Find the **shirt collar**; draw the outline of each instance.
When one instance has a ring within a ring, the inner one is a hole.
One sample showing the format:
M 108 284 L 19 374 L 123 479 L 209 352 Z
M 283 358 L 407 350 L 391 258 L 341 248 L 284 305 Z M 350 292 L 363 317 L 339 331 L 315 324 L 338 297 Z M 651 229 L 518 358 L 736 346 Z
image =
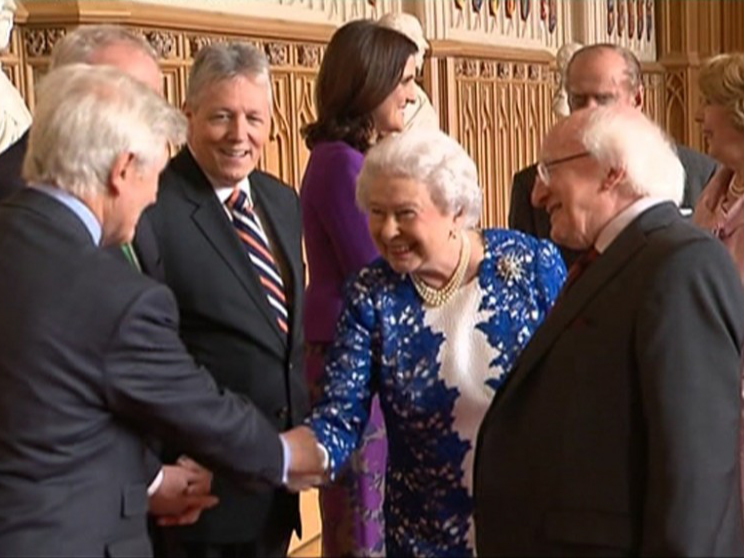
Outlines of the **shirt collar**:
M 221 186 L 211 179 L 211 177 L 207 176 L 215 191 L 215 193 L 222 204 L 225 204 L 236 187 L 244 192 L 246 195 L 249 207 L 253 207 L 253 202 L 252 200 L 250 183 L 247 177 L 243 179 L 235 186 Z
M 648 209 L 668 200 L 649 197 L 642 197 L 634 202 L 609 221 L 600 232 L 594 244 L 595 249 L 602 254 L 609 246 L 633 220 Z
M 202 168 L 202 170 L 213 188 L 220 202 L 224 205 L 236 187 L 242 190 L 246 195 L 249 207 L 253 207 L 250 182 L 247 176 L 240 181 L 236 186 L 226 186 L 210 175 Z M 192 156 L 196 160 L 193 149 L 188 145 L 188 148 Z
M 70 209 L 82 222 L 88 231 L 95 245 L 99 245 L 102 237 L 102 228 L 97 218 L 88 206 L 75 196 L 59 188 L 51 186 L 34 184 L 29 187 L 41 192 L 52 197 Z

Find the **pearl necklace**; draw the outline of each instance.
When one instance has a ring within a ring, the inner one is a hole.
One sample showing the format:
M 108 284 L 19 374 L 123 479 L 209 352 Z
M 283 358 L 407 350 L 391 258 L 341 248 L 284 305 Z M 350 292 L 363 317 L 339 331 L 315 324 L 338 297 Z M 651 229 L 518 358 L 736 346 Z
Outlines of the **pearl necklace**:
M 413 273 L 410 274 L 414 286 L 417 292 L 426 304 L 433 307 L 437 307 L 443 305 L 452 297 L 462 284 L 467 270 L 470 259 L 471 246 L 469 238 L 466 232 L 461 233 L 461 246 L 458 263 L 452 275 L 445 285 L 441 289 L 434 288 L 426 284 L 420 277 Z

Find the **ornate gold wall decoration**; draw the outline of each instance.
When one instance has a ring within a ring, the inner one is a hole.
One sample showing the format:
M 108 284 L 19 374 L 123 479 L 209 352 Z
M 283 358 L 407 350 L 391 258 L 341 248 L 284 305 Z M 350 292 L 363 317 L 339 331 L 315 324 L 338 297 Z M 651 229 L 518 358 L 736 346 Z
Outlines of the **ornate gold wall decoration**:
M 483 226 L 506 225 L 512 174 L 523 167 L 535 161 L 540 142 L 552 120 L 549 102 L 555 82 L 554 72 L 547 61 L 514 61 L 505 59 L 471 58 L 454 58 L 454 69 L 457 115 L 458 121 L 456 137 L 475 160 L 484 192 L 484 205 Z
M 460 11 L 455 2 L 417 2 L 410 5 L 422 21 L 433 48 L 424 68 L 423 86 L 430 92 L 444 129 L 461 141 L 478 165 L 486 200 L 483 225 L 505 225 L 512 174 L 536 160 L 541 140 L 553 121 L 550 101 L 557 83 L 552 54 L 574 28 L 576 38 L 606 40 L 608 4 L 616 17 L 620 3 L 627 11 L 635 7 L 635 34 L 622 38 L 644 59 L 645 111 L 681 142 L 700 147 L 699 134 L 688 116 L 695 110 L 696 45 L 701 58 L 717 43 L 708 28 L 715 20 L 733 49 L 743 43 L 735 32 L 736 22 L 744 18 L 744 8 L 714 0 L 707 3 L 659 3 L 661 63 L 650 62 L 657 50 L 645 37 L 655 18 L 647 11 L 653 0 L 618 0 L 582 3 L 547 1 L 548 17 L 554 12 L 559 23 L 551 33 L 543 16 L 546 4 L 543 0 L 528 13 L 528 21 L 522 21 L 523 3 L 505 0 L 474 12 L 469 1 Z M 309 0 L 263 0 L 244 5 L 249 12 L 259 4 L 273 4 L 297 20 L 307 17 L 311 24 L 213 12 L 202 9 L 164 7 L 165 0 L 74 1 L 61 0 L 54 2 L 31 2 L 14 31 L 9 51 L 0 53 L 2 67 L 33 109 L 34 84 L 46 72 L 52 47 L 67 30 L 81 22 L 116 22 L 127 25 L 144 36 L 158 53 L 164 74 L 164 88 L 169 101 L 180 106 L 184 100 L 189 69 L 198 50 L 215 41 L 239 40 L 253 43 L 266 52 L 272 67 L 274 113 L 270 139 L 260 165 L 295 187 L 299 186 L 308 155 L 300 130 L 315 118 L 314 84 L 325 45 L 335 26 L 351 17 L 374 17 L 385 11 L 401 11 L 401 0 L 378 0 L 375 5 L 359 0 L 338 0 L 320 3 Z M 519 35 L 522 51 L 495 45 L 494 41 L 511 40 Z M 688 29 L 690 22 L 700 22 L 698 31 Z M 583 26 L 572 27 L 580 19 Z
M 64 28 L 56 28 L 51 28 L 29 29 L 24 32 L 24 39 L 25 50 L 29 57 L 49 57 L 53 48 L 56 43 L 66 32 Z

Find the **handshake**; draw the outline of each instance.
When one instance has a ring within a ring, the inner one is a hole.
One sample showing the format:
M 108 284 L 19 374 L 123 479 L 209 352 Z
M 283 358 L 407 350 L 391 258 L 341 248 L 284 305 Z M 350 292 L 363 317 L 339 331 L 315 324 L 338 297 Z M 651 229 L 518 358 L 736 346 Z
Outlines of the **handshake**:
M 287 472 L 286 486 L 288 490 L 295 492 L 306 490 L 324 483 L 328 480 L 328 455 L 320 446 L 312 430 L 306 426 L 298 426 L 280 435 L 284 443 L 289 450 L 289 462 Z
M 175 464 L 163 466 L 162 479 L 157 489 L 150 497 L 150 513 L 156 517 L 160 526 L 186 525 L 191 524 L 198 520 L 202 511 L 214 507 L 220 500 L 211 494 L 212 473 L 188 457 L 182 456 Z M 305 426 L 299 426 L 280 435 L 289 450 L 290 460 L 287 470 L 286 486 L 289 491 L 298 492 L 324 483 L 327 479 L 327 455 L 320 447 L 312 430 Z

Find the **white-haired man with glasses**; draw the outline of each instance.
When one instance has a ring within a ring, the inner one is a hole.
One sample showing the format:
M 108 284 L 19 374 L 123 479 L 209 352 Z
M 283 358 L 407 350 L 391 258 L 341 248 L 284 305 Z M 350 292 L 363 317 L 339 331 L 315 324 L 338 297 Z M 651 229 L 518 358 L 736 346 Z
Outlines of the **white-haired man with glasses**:
M 494 399 L 480 427 L 475 467 L 476 535 L 479 556 L 739 556 L 744 554 L 739 472 L 740 355 L 744 331 L 744 297 L 738 273 L 723 245 L 683 217 L 677 207 L 683 196 L 684 170 L 673 148 L 660 129 L 636 109 L 618 105 L 578 110 L 551 130 L 544 144 L 531 202 L 548 213 L 554 242 L 594 257 L 577 259 L 552 311 L 524 349 L 507 382 Z
M 596 106 L 620 105 L 642 110 L 644 92 L 640 64 L 632 52 L 621 46 L 603 43 L 586 46 L 574 53 L 566 69 L 564 81 L 570 111 Z M 514 174 L 508 222 L 510 227 L 540 238 L 548 238 L 550 234 L 550 221 L 546 212 L 542 209 L 533 207 L 530 200 L 539 164 L 533 164 Z M 700 193 L 714 172 L 716 163 L 710 157 L 678 144 L 676 150 L 685 172 L 684 192 L 681 207 L 683 214 L 690 215 Z M 580 253 L 565 246 L 558 246 L 568 267 Z

